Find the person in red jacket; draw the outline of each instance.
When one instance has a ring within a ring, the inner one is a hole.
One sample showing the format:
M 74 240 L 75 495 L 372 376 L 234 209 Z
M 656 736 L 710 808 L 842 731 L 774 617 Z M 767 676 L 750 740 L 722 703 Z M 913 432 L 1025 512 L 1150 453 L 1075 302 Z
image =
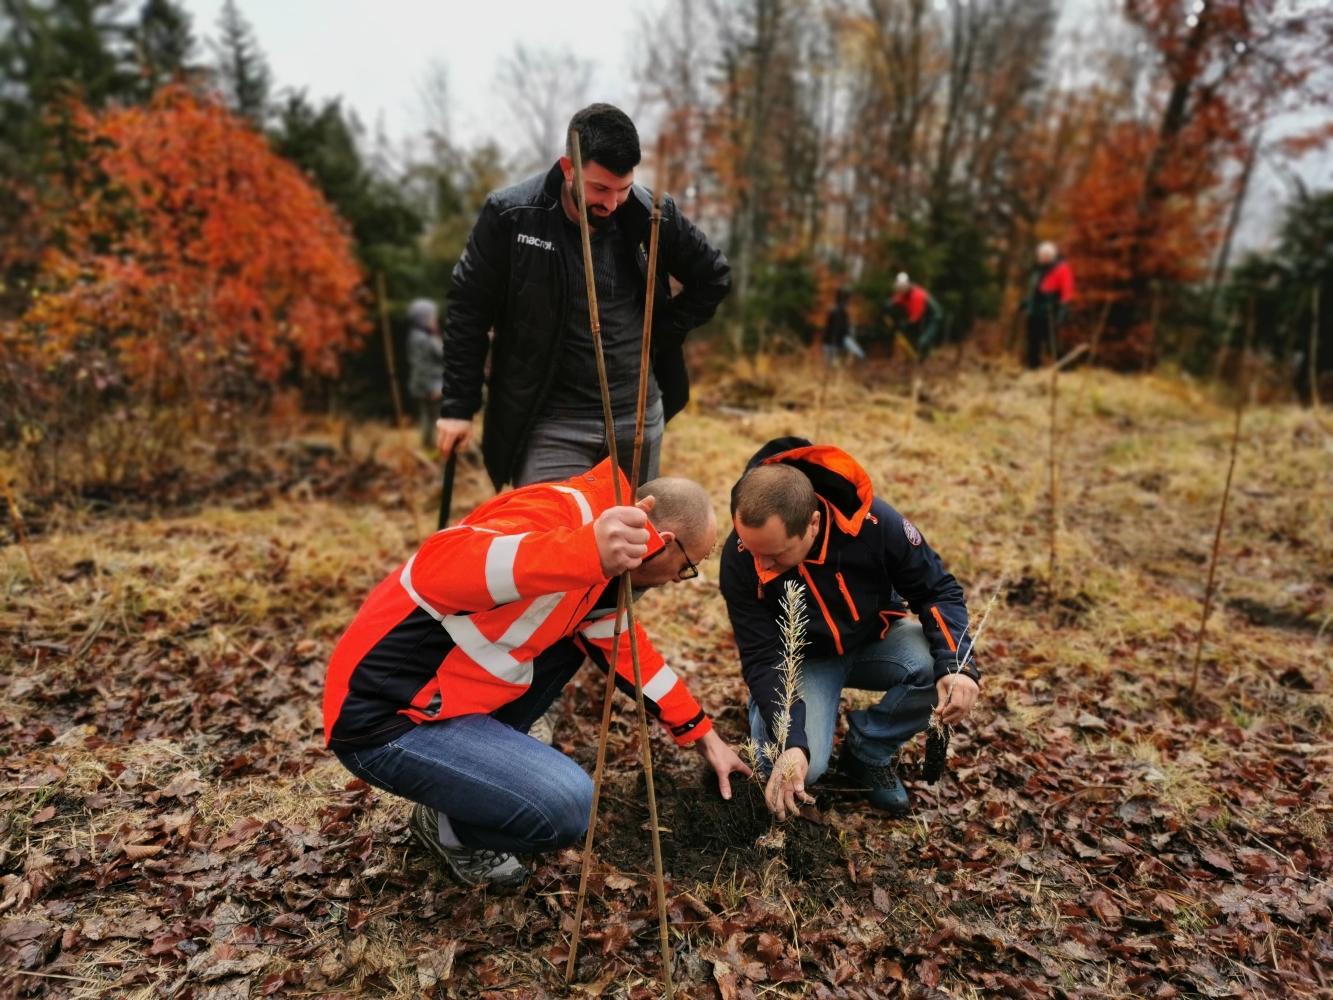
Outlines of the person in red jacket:
M 1075 295 L 1074 278 L 1070 265 L 1060 256 L 1054 243 L 1047 241 L 1039 245 L 1030 290 L 1022 305 L 1027 314 L 1027 368 L 1032 369 L 1040 368 L 1043 351 L 1049 347 L 1054 358 L 1058 351 L 1057 333 L 1067 314 L 1069 305 Z
M 437 532 L 372 592 L 335 648 L 328 671 L 323 705 L 326 742 L 348 770 L 368 783 L 416 802 L 410 823 L 413 834 L 464 883 L 516 887 L 527 879 L 527 871 L 514 855 L 556 849 L 577 842 L 586 831 L 592 792 L 591 778 L 569 758 L 525 733 L 555 699 L 586 657 L 608 670 L 620 573 L 629 569 L 634 591 L 692 577 L 716 541 L 716 522 L 707 492 L 689 480 L 664 478 L 646 483 L 637 506 L 615 506 L 609 458 L 580 477 L 518 489 L 491 499 L 454 527 Z M 711 722 L 636 622 L 645 704 L 681 745 L 697 745 L 717 775 L 723 796 L 730 798 L 729 774 L 751 771 L 714 731 Z M 615 681 L 633 693 L 633 670 L 627 633 L 622 633 Z M 617 469 L 623 496 L 634 496 L 623 473 Z
M 895 283 L 895 294 L 890 303 L 889 313 L 898 327 L 904 331 L 920 359 L 924 360 L 938 340 L 943 321 L 944 313 L 937 300 L 919 285 L 912 282 L 908 274 L 904 272 L 898 274 Z

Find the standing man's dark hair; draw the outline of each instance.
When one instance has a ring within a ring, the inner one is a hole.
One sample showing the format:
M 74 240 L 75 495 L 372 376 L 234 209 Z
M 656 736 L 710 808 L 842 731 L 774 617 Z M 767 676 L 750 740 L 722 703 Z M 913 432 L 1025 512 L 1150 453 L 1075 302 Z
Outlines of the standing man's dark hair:
M 566 154 L 545 174 L 489 195 L 451 279 L 445 328 L 444 378 L 437 443 L 445 456 L 469 440 L 473 415 L 480 407 L 489 331 L 494 330 L 482 450 L 494 486 L 564 480 L 587 471 L 607 455 L 603 409 L 590 329 L 590 314 L 571 158 Z M 627 469 L 632 456 L 645 303 L 652 195 L 633 180 L 641 155 L 638 133 L 627 114 L 608 104 L 594 104 L 575 113 L 569 127 L 578 132 L 598 307 L 617 441 Z M 658 478 L 663 425 L 688 401 L 688 378 L 682 347 L 688 332 L 711 319 L 730 288 L 730 265 L 667 195 L 663 200 L 653 318 L 653 343 L 641 470 L 643 480 Z M 672 278 L 681 288 L 673 297 Z
M 596 162 L 618 177 L 625 177 L 641 162 L 641 150 L 637 130 L 632 121 L 624 112 L 610 104 L 595 103 L 575 113 L 568 126 L 566 143 L 566 156 L 572 156 L 568 133 L 578 131 L 582 157 L 585 162 Z

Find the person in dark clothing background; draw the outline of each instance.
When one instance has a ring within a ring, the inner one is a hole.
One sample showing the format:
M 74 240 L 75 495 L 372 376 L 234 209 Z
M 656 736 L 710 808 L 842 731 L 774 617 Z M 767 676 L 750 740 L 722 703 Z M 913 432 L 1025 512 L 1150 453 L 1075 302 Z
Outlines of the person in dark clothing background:
M 1058 351 L 1058 329 L 1066 318 L 1069 305 L 1074 296 L 1074 277 L 1070 265 L 1060 256 L 1054 243 L 1047 241 L 1039 245 L 1030 290 L 1021 307 L 1027 314 L 1027 342 L 1026 365 L 1030 370 L 1040 367 L 1044 351 L 1050 350 L 1053 360 Z
M 823 335 L 823 350 L 826 361 L 832 361 L 844 350 L 863 361 L 865 353 L 853 336 L 848 309 L 851 293 L 849 288 L 842 286 L 837 289 L 834 303 L 827 313 Z
M 777 742 L 775 723 L 782 708 L 780 602 L 787 581 L 804 585 L 809 635 L 801 669 L 801 697 L 791 709 L 785 753 L 760 765 L 767 773 L 766 801 L 779 818 L 810 800 L 805 790 L 828 769 L 843 688 L 885 692 L 876 705 L 848 713 L 848 729 L 838 762 L 839 769 L 867 787 L 871 806 L 901 816 L 910 804 L 896 773 L 897 750 L 926 728 L 937 704 L 944 724 L 959 723 L 971 710 L 977 697 L 979 673 L 972 659 L 965 594 L 914 525 L 875 494 L 869 477 L 856 461 L 841 450 L 793 437 L 772 440 L 753 456 L 732 493 L 733 532 L 722 549 L 720 580 L 750 696 L 749 715 L 752 739 L 761 746 Z M 920 621 L 907 620 L 908 606 Z
M 440 338 L 437 307 L 430 299 L 416 299 L 410 304 L 407 313 L 409 328 L 406 344 L 408 368 L 408 395 L 417 402 L 423 449 L 430 449 L 436 442 L 436 420 L 442 385 L 443 346 Z
M 489 196 L 452 276 L 445 329 L 444 379 L 437 445 L 445 455 L 468 442 L 473 414 L 480 408 L 488 330 L 495 330 L 482 448 L 486 467 L 495 487 L 562 480 L 587 470 L 607 454 L 600 390 L 593 351 L 572 162 L 567 154 L 548 172 Z M 639 137 L 630 118 L 614 106 L 596 103 L 576 113 L 569 126 L 579 134 L 602 335 L 622 467 L 630 469 L 645 301 L 651 194 L 633 181 L 640 158 Z M 666 196 L 663 206 L 654 314 L 652 366 L 642 468 L 643 480 L 657 477 L 664 424 L 688 401 L 688 382 L 681 345 L 688 333 L 712 317 L 731 287 L 728 261 Z M 681 292 L 672 298 L 669 278 L 681 283 Z

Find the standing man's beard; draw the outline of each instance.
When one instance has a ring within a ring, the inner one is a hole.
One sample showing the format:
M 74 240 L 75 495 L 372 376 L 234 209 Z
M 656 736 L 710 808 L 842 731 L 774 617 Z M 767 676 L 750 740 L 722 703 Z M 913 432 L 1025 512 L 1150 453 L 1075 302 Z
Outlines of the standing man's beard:
M 609 224 L 614 214 L 600 215 L 595 211 L 594 206 L 588 204 L 586 212 L 590 229 L 598 229 Z M 566 182 L 566 189 L 577 213 L 578 199 L 571 182 Z

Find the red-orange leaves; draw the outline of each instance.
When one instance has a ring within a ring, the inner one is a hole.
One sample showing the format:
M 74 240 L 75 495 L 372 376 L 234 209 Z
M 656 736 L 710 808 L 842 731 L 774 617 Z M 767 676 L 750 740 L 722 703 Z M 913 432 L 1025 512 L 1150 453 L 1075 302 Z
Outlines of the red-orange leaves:
M 322 196 L 294 166 L 271 152 L 265 139 L 216 102 L 174 86 L 161 92 L 150 105 L 92 111 L 77 104 L 62 111 L 69 143 L 84 153 L 50 176 L 36 206 L 41 232 L 32 300 L 11 336 L 17 349 L 37 361 L 57 362 L 75 351 L 102 350 L 153 396 L 201 389 L 208 366 L 225 359 L 269 383 L 296 364 L 325 374 L 336 371 L 338 354 L 352 345 L 366 321 L 358 296 L 362 278 L 343 225 Z

